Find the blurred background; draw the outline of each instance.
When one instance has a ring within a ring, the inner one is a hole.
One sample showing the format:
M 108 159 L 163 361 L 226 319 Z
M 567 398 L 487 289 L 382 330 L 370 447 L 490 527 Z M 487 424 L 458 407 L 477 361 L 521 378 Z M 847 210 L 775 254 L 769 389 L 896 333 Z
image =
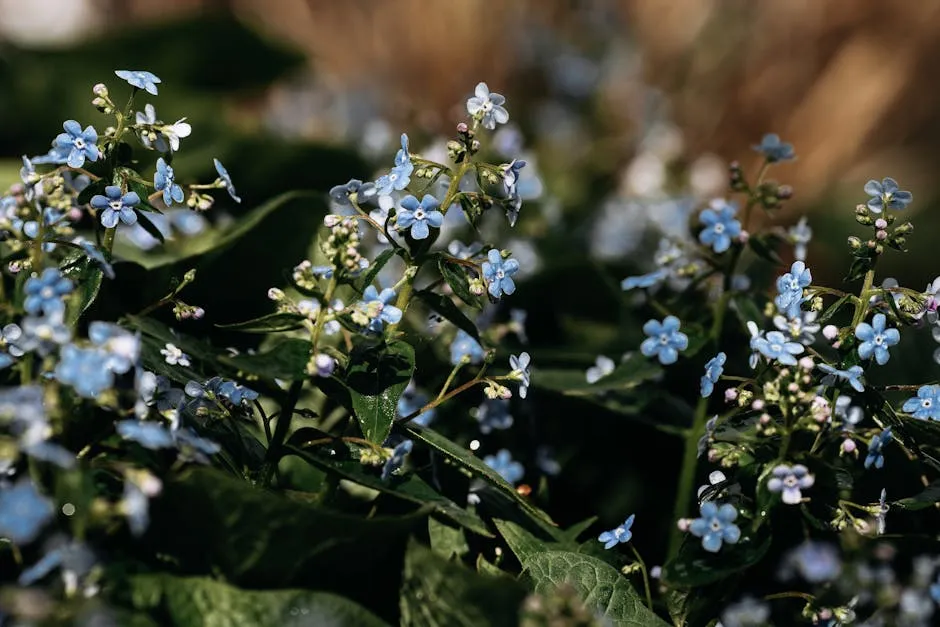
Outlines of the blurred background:
M 175 244 L 291 188 L 324 191 L 351 178 L 370 178 L 389 167 L 402 130 L 410 133 L 412 151 L 443 160 L 445 142 L 465 115 L 465 101 L 480 80 L 507 97 L 510 122 L 493 135 L 488 150 L 495 163 L 525 157 L 522 218 L 511 232 L 500 215 L 485 233 L 514 251 L 527 275 L 511 305 L 528 311 L 528 338 L 537 366 L 589 367 L 598 353 L 614 357 L 639 346 L 642 317 L 618 289 L 620 278 L 649 269 L 649 256 L 662 232 L 688 237 L 689 217 L 709 199 L 726 192 L 728 163 L 738 159 L 751 177 L 760 163 L 752 148 L 766 132 L 776 132 L 796 147 L 798 160 L 774 168 L 772 176 L 796 189 L 783 211 L 767 219 L 785 228 L 807 215 L 815 235 L 807 257 L 817 282 L 839 286 L 850 261 L 844 245 L 847 235 L 861 231 L 852 218 L 866 180 L 892 176 L 916 198 L 907 215 L 915 224 L 908 255 L 890 254 L 882 268 L 906 286 L 922 289 L 938 273 L 931 235 L 940 225 L 934 164 L 940 148 L 940 91 L 931 86 L 940 48 L 940 3 L 861 0 L 750 2 L 743 0 L 528 0 L 515 2 L 402 0 L 162 0 L 0 0 L 0 183 L 18 181 L 19 156 L 43 154 L 67 118 L 104 126 L 108 124 L 91 106 L 91 86 L 101 80 L 120 93 L 114 69 L 147 69 L 164 79 L 154 103 L 165 122 L 186 116 L 194 129 L 173 164 L 186 179 L 213 179 L 212 156 L 225 162 L 245 202 L 239 207 L 224 202 L 186 228 L 174 224 Z M 565 525 L 596 512 L 605 524 L 618 522 L 632 510 L 668 515 L 672 497 L 656 491 L 676 470 L 661 460 L 678 458 L 679 440 L 621 419 L 628 409 L 542 395 L 519 412 L 515 435 L 499 435 L 512 451 L 552 446 L 566 472 L 555 482 L 552 514 Z M 655 404 L 644 409 L 648 420 L 683 425 L 690 407 Z M 911 364 L 928 362 L 935 344 L 910 342 Z M 126 236 L 145 249 L 156 244 L 146 233 L 128 230 Z M 695 362 L 677 376 L 697 381 L 701 366 Z M 590 450 L 564 449 L 570 441 L 598 443 Z M 260 292 L 243 298 L 270 308 Z M 646 532 L 664 541 L 666 527 Z M 455 226 L 454 236 L 473 237 Z M 780 254 L 789 265 L 789 247 Z

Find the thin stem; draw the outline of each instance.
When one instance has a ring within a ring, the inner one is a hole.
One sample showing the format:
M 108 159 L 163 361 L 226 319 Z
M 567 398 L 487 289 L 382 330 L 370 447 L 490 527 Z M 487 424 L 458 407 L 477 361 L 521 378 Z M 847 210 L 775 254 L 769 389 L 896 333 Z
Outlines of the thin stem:
M 107 228 L 104 233 L 103 243 L 103 247 L 105 251 L 106 257 L 109 261 L 111 260 L 116 231 L 116 226 L 111 228 Z
M 670 559 L 677 554 L 684 535 L 677 525 L 677 521 L 685 517 L 689 499 L 689 495 L 693 493 L 698 457 L 698 441 L 705 435 L 706 414 L 708 403 L 708 398 L 700 398 L 697 404 L 692 426 L 686 436 L 679 480 L 677 489 L 672 518 L 673 526 L 671 531 L 668 554 Z
M 872 287 L 874 280 L 875 272 L 873 259 L 872 264 L 872 268 L 867 271 L 864 277 L 862 286 L 859 297 L 856 303 L 855 311 L 851 327 L 853 329 L 864 320 L 868 308 L 869 296 L 868 294 Z
M 629 545 L 632 552 L 640 566 L 642 575 L 647 606 L 651 611 L 653 607 L 648 571 L 644 561 L 631 542 Z
M 267 450 L 261 480 L 262 485 L 269 485 L 277 467 L 285 441 L 289 431 L 292 417 L 303 387 L 303 380 L 293 381 L 289 389 L 288 393 L 279 415 L 271 443 Z
M 453 397 L 471 388 L 475 385 L 483 382 L 479 374 L 473 379 L 452 390 L 446 394 L 431 401 L 421 408 L 398 420 L 397 424 L 401 425 L 406 424 L 421 414 L 429 410 L 434 408 Z
M 464 359 L 460 359 L 457 364 L 452 370 L 445 382 L 442 388 L 437 397 L 438 400 L 443 397 L 446 393 L 460 369 L 468 362 Z

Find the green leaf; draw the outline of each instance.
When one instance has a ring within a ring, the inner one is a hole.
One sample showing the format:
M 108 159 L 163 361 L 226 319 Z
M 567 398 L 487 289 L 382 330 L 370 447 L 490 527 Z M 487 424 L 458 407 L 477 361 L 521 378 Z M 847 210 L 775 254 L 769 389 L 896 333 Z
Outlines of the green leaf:
M 593 384 L 587 383 L 584 370 L 538 370 L 536 375 L 532 375 L 532 386 L 557 391 L 569 396 L 588 396 L 610 391 L 620 391 L 633 389 L 642 383 L 658 376 L 663 372 L 663 368 L 654 361 L 635 352 L 615 368 L 612 373 Z
M 494 577 L 471 571 L 459 563 L 447 560 L 412 540 L 406 553 L 404 573 L 400 597 L 401 625 L 405 627 L 448 627 L 452 626 L 481 627 L 517 627 L 519 608 L 527 592 L 519 583 L 504 577 Z
M 296 589 L 268 590 L 246 590 L 204 577 L 179 577 L 162 574 L 133 576 L 127 583 L 127 594 L 135 608 L 165 615 L 174 627 L 220 627 L 260 625 L 353 625 L 364 627 L 389 627 L 386 623 L 361 606 L 345 598 L 330 593 Z
M 732 307 L 744 328 L 748 322 L 754 322 L 759 325 L 764 317 L 760 310 L 754 301 L 753 296 L 749 294 L 742 293 L 732 296 Z
M 924 490 L 913 496 L 894 501 L 892 505 L 900 507 L 904 509 L 915 511 L 924 509 L 935 506 L 940 500 L 940 481 L 933 481 L 930 485 L 926 486 Z
M 310 357 L 311 345 L 309 341 L 295 338 L 291 338 L 280 342 L 265 351 L 252 354 L 244 353 L 234 356 L 223 355 L 218 359 L 221 363 L 237 369 L 244 373 L 270 379 L 280 379 L 290 381 L 306 378 L 305 369 Z
M 396 249 L 392 248 L 388 248 L 378 255 L 374 261 L 370 265 L 367 271 L 361 278 L 361 287 L 360 292 L 364 291 L 366 287 L 370 286 L 384 267 L 396 253 Z
M 203 361 L 215 362 L 220 352 L 204 341 L 178 333 L 163 323 L 151 318 L 134 316 L 127 316 L 125 320 L 128 326 L 139 331 L 144 335 L 152 338 L 162 343 L 174 343 L 190 356 Z
M 471 475 L 482 479 L 498 490 L 499 493 L 515 504 L 519 505 L 526 514 L 543 529 L 550 533 L 556 527 L 547 514 L 535 506 L 522 496 L 504 479 L 481 460 L 465 449 L 429 428 L 409 423 L 405 427 L 406 432 L 412 437 L 423 442 L 468 471 Z
M 701 547 L 701 540 L 694 537 L 686 537 L 676 557 L 664 565 L 661 577 L 667 585 L 681 587 L 697 587 L 712 583 L 751 568 L 761 560 L 770 548 L 772 537 L 763 526 L 764 532 L 756 538 L 744 537 L 736 545 L 725 544 L 720 552 L 716 554 L 707 552 Z
M 70 325 L 74 326 L 80 317 L 94 302 L 100 290 L 104 275 L 102 269 L 91 260 L 87 260 L 84 264 L 79 278 L 77 287 L 71 301 L 66 321 Z
M 627 580 L 612 566 L 598 559 L 585 555 L 564 551 L 548 551 L 534 554 L 523 562 L 525 573 L 533 582 L 537 593 L 548 596 L 552 595 L 559 586 L 566 584 L 574 588 L 585 605 L 593 609 L 615 626 L 634 627 L 666 627 L 666 623 L 644 605 L 640 597 Z
M 453 291 L 463 302 L 470 306 L 478 309 L 482 309 L 482 298 L 473 294 L 469 288 L 469 281 L 466 268 L 462 265 L 448 261 L 446 257 L 441 257 L 438 262 L 438 266 L 442 276 Z
M 459 308 L 451 299 L 447 297 L 429 290 L 421 290 L 414 293 L 414 296 L 426 304 L 429 308 L 438 313 L 459 328 L 463 330 L 478 341 L 480 340 L 478 331 L 476 326 Z
M 155 239 L 162 243 L 165 243 L 165 237 L 158 227 L 152 222 L 145 212 L 139 210 L 135 212 L 138 218 L 138 222 L 145 231 Z
M 328 458 L 290 446 L 289 452 L 324 471 L 378 491 L 421 505 L 432 506 L 434 512 L 482 536 L 493 537 L 482 519 L 474 513 L 460 507 L 450 500 L 436 491 L 415 473 L 410 473 L 401 476 L 395 475 L 387 481 L 382 481 L 380 477 L 358 461 Z
M 816 323 L 821 324 L 827 323 L 838 311 L 840 309 L 847 304 L 850 304 L 855 297 L 849 293 L 840 298 L 834 303 L 831 305 L 817 318 Z M 893 299 L 888 299 L 892 302 L 893 302 Z
M 160 496 L 151 501 L 152 520 L 147 536 L 149 549 L 170 556 L 182 571 L 190 573 L 217 573 L 236 585 L 266 588 L 300 586 L 339 592 L 356 599 L 369 596 L 361 586 L 361 569 L 350 565 L 368 565 L 375 578 L 388 584 L 398 576 L 398 566 L 407 536 L 416 528 L 425 524 L 426 513 L 421 511 L 407 516 L 363 518 L 320 508 L 259 489 L 244 481 L 210 468 L 196 468 L 166 480 Z
M 397 415 L 397 404 L 414 371 L 415 365 L 414 349 L 405 342 L 393 340 L 381 345 L 372 347 L 359 345 L 352 351 L 347 372 L 346 384 L 349 389 L 354 410 L 365 438 L 380 445 L 385 440 Z
M 467 554 L 470 550 L 462 529 L 458 527 L 453 527 L 437 520 L 433 518 L 428 518 L 428 533 L 432 551 L 445 559 L 449 560 L 454 557 L 459 558 Z
M 753 235 L 748 239 L 748 243 L 751 249 L 761 258 L 775 264 L 781 264 L 782 260 L 776 251 L 776 248 L 782 240 L 780 237 L 772 233 L 768 233 L 760 235 Z
M 303 328 L 303 321 L 307 319 L 304 315 L 298 313 L 286 312 L 275 312 L 254 319 L 242 322 L 225 324 L 217 324 L 216 327 L 220 328 L 250 333 L 260 333 L 262 334 L 295 330 Z

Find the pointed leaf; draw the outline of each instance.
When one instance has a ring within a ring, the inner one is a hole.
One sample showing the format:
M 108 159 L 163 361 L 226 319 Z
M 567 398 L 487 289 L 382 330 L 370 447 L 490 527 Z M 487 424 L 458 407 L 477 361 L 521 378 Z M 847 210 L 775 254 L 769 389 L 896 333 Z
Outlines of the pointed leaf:
M 253 354 L 245 353 L 234 356 L 223 355 L 218 359 L 221 363 L 233 367 L 246 374 L 250 374 L 269 379 L 280 379 L 290 381 L 302 379 L 306 377 L 305 371 L 310 355 L 311 346 L 309 341 L 295 338 L 291 338 L 280 342 L 269 349 Z
M 349 389 L 354 410 L 364 436 L 371 441 L 380 444 L 384 442 L 397 415 L 397 405 L 402 393 L 410 381 L 415 367 L 414 349 L 405 342 L 394 340 L 375 347 L 357 346 L 351 354 L 347 374 L 346 384 Z
M 423 302 L 431 309 L 445 318 L 457 327 L 463 330 L 475 339 L 479 341 L 479 333 L 476 326 L 459 308 L 450 298 L 428 290 L 421 290 L 414 293 L 414 296 Z
M 303 328 L 303 322 L 307 318 L 300 313 L 282 312 L 275 312 L 255 319 L 242 322 L 215 325 L 220 328 L 250 333 L 270 333 L 294 330 Z
M 442 276 L 447 283 L 458 297 L 469 306 L 479 309 L 482 309 L 482 298 L 473 294 L 469 288 L 469 279 L 467 275 L 467 270 L 463 265 L 448 261 L 445 257 L 441 257 L 438 262 L 438 266 Z

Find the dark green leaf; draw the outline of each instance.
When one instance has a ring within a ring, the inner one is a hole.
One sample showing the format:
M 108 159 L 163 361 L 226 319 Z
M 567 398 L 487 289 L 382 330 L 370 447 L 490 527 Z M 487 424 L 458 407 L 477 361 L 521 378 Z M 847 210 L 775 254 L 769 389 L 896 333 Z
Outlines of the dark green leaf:
M 83 313 L 92 305 L 100 290 L 104 274 L 101 268 L 89 259 L 83 265 L 76 289 L 69 308 L 66 322 L 71 325 L 75 324 Z
M 430 517 L 428 520 L 428 533 L 432 551 L 445 559 L 449 560 L 454 557 L 459 558 L 468 553 L 470 549 L 467 543 L 463 530 L 459 527 L 454 527 Z
M 417 298 L 423 302 L 430 308 L 441 315 L 457 327 L 463 330 L 479 342 L 479 334 L 476 326 L 459 308 L 450 298 L 428 290 L 421 290 L 414 293 Z
M 550 596 L 562 585 L 567 584 L 575 589 L 585 606 L 594 610 L 613 625 L 627 627 L 666 627 L 666 623 L 644 605 L 640 597 L 625 577 L 612 566 L 598 559 L 586 555 L 564 551 L 548 551 L 534 554 L 523 562 L 525 573 L 533 582 L 537 593 Z
M 361 606 L 345 598 L 330 593 L 296 589 L 268 590 L 244 590 L 212 579 L 201 577 L 178 577 L 162 574 L 132 576 L 127 584 L 127 593 L 134 608 L 166 615 L 172 625 L 179 627 L 217 627 L 265 625 L 353 625 L 364 627 L 388 627 L 386 623 Z
M 780 237 L 771 233 L 760 235 L 753 235 L 748 239 L 748 243 L 751 249 L 761 258 L 775 264 L 781 264 L 782 260 L 776 251 L 776 247 L 780 242 Z
M 524 512 L 535 522 L 545 530 L 553 530 L 555 526 L 547 514 L 533 505 L 516 491 L 513 487 L 481 460 L 465 449 L 429 428 L 410 423 L 404 426 L 410 436 L 425 443 L 468 471 L 475 477 L 479 477 L 497 489 L 499 493 L 507 497 L 513 502 L 521 506 Z
M 254 354 L 244 353 L 234 356 L 222 355 L 219 361 L 244 373 L 270 379 L 280 379 L 290 381 L 306 378 L 305 369 L 309 359 L 311 346 L 309 341 L 295 338 L 291 338 L 280 342 L 268 349 Z
M 827 323 L 843 306 L 850 303 L 854 296 L 850 294 L 846 294 L 831 305 L 817 318 L 816 323 L 821 324 Z
M 132 316 L 127 316 L 126 321 L 128 326 L 139 331 L 144 335 L 152 338 L 162 343 L 174 343 L 190 356 L 203 361 L 214 362 L 218 356 L 219 351 L 203 341 L 176 332 L 164 324 L 151 318 Z
M 371 441 L 380 444 L 385 440 L 397 415 L 397 404 L 414 371 L 415 365 L 414 349 L 405 342 L 394 340 L 375 347 L 358 345 L 350 355 L 346 384 L 350 392 L 352 404 L 364 436 Z
M 127 179 L 130 190 L 138 194 L 140 201 L 139 207 L 146 212 L 153 212 L 162 214 L 162 211 L 153 206 L 149 201 L 149 189 L 139 182 L 132 179 Z M 158 239 L 162 242 L 163 241 L 162 237 Z M 133 171 L 132 174 L 136 174 Z
M 83 205 L 88 204 L 93 196 L 98 195 L 103 195 L 105 187 L 107 186 L 107 182 L 104 179 L 95 181 L 86 186 L 79 194 L 76 200 L 77 205 Z
M 143 211 L 135 211 L 138 218 L 138 222 L 146 232 L 161 243 L 165 243 L 165 238 L 163 234 L 158 228 Z
M 604 392 L 629 390 L 662 374 L 663 368 L 653 360 L 635 352 L 615 368 L 612 373 L 593 384 L 586 382 L 585 370 L 538 370 L 532 377 L 532 386 L 557 391 L 567 395 L 576 396 L 594 395 Z
M 715 554 L 706 552 L 701 546 L 701 539 L 694 537 L 686 537 L 676 557 L 664 565 L 662 575 L 663 581 L 672 586 L 683 587 L 696 587 L 712 583 L 751 568 L 763 558 L 771 546 L 771 535 L 765 531 L 759 538 L 744 537 L 735 545 L 725 544 L 719 553 Z
M 307 319 L 303 314 L 287 312 L 275 312 L 255 319 L 237 323 L 221 324 L 215 326 L 226 329 L 239 331 L 247 333 L 270 333 L 288 331 L 303 328 L 303 321 Z
M 764 317 L 757 305 L 755 304 L 753 295 L 741 293 L 734 296 L 732 300 L 732 307 L 737 315 L 743 326 L 746 327 L 747 322 L 754 322 L 760 325 Z
M 905 509 L 915 511 L 924 509 L 935 506 L 940 500 L 940 481 L 934 481 L 923 490 L 914 496 L 895 501 L 891 504 Z
M 401 624 L 405 627 L 442 627 L 446 626 L 501 627 L 517 627 L 519 607 L 526 594 L 524 587 L 509 578 L 484 575 L 470 570 L 456 562 L 446 560 L 412 540 L 407 551 L 400 598 Z
M 483 304 L 482 298 L 473 294 L 469 288 L 469 280 L 467 274 L 467 269 L 462 265 L 448 261 L 444 256 L 439 259 L 438 266 L 442 276 L 453 291 L 463 302 L 474 308 L 481 309 Z
M 393 476 L 387 481 L 382 481 L 377 472 L 371 471 L 357 460 L 339 459 L 319 455 L 314 452 L 303 451 L 298 447 L 292 447 L 289 452 L 328 473 L 337 475 L 343 478 L 373 489 L 417 504 L 432 506 L 434 512 L 482 536 L 489 537 L 493 535 L 487 528 L 482 519 L 474 513 L 458 506 L 450 500 L 437 492 L 414 472 L 399 476 Z
M 393 248 L 389 248 L 381 252 L 370 265 L 368 269 L 361 279 L 361 287 L 360 292 L 365 290 L 366 287 L 370 286 L 384 267 L 391 259 L 395 254 L 396 250 Z

